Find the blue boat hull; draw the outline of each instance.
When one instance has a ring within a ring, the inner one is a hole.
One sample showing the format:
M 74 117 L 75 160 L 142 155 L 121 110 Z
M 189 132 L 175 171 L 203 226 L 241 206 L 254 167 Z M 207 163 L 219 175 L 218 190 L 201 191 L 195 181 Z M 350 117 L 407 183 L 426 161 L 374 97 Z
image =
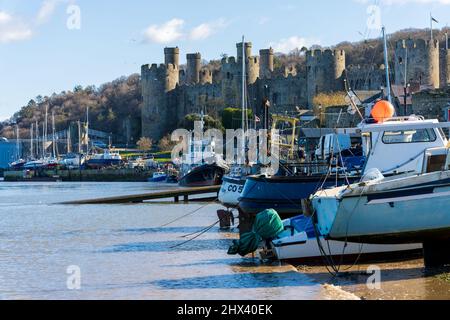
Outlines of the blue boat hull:
M 242 213 L 253 216 L 267 209 L 275 209 L 283 219 L 293 217 L 302 214 L 302 200 L 308 199 L 310 195 L 314 193 L 322 186 L 324 177 L 322 176 L 306 176 L 272 177 L 268 178 L 264 176 L 254 176 L 247 179 L 241 198 L 239 200 L 239 208 Z M 323 186 L 327 188 L 336 186 L 336 179 L 329 178 Z M 338 185 L 343 185 L 347 183 L 345 179 L 339 178 Z M 354 182 L 360 178 L 352 178 L 349 183 Z

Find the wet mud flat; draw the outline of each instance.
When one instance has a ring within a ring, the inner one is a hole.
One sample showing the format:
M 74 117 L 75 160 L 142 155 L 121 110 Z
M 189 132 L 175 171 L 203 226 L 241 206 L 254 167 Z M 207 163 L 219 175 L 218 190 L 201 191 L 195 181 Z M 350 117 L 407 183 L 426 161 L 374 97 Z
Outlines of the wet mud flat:
M 415 259 L 413 260 L 396 262 L 366 263 L 355 265 L 341 265 L 339 276 L 333 276 L 328 272 L 326 267 L 317 265 L 301 266 L 295 266 L 297 270 L 324 285 L 331 285 L 356 296 L 363 300 L 450 300 L 450 267 L 446 267 L 437 269 L 425 269 L 423 259 Z M 379 286 L 376 286 L 374 280 L 376 278 L 374 270 L 379 270 Z

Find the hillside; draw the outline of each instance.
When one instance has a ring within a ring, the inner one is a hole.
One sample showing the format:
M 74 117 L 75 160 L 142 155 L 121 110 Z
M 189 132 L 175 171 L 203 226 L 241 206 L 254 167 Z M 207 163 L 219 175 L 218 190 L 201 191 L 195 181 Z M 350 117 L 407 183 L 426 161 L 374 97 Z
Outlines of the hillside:
M 32 100 L 18 112 L 14 114 L 11 120 L 0 124 L 0 135 L 9 138 L 15 137 L 15 127 L 10 123 L 18 123 L 21 137 L 28 137 L 31 124 L 37 121 L 41 124 L 44 120 L 46 105 L 50 116 L 54 111 L 55 117 L 56 131 L 68 129 L 70 122 L 85 121 L 87 107 L 89 107 L 89 115 L 91 128 L 113 134 L 118 140 L 126 140 L 127 130 L 134 142 L 140 138 L 141 115 L 141 94 L 140 77 L 137 73 L 127 77 L 123 77 L 102 85 L 98 88 L 90 86 L 84 88 L 77 86 L 71 91 L 65 91 L 58 94 L 54 93 L 50 96 L 39 96 Z

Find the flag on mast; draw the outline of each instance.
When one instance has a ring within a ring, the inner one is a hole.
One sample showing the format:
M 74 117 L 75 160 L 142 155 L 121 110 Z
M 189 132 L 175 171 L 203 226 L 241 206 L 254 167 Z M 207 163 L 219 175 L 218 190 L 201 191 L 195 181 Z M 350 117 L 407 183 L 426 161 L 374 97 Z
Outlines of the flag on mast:
M 439 21 L 433 17 L 432 13 L 430 13 L 430 26 L 431 24 L 430 30 L 431 36 L 431 40 L 433 40 L 433 22 L 439 23 Z

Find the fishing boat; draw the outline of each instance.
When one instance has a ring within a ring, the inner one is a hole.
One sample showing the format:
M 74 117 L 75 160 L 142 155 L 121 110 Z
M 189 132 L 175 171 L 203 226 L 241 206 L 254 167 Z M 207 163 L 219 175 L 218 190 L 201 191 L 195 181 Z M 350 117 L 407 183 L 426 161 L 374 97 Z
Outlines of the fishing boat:
M 364 244 L 341 241 L 325 240 L 323 236 L 316 234 L 312 218 L 301 215 L 283 221 L 284 227 L 284 231 L 277 235 L 277 237 L 267 242 L 261 253 L 261 257 L 275 259 L 295 263 L 321 262 L 324 253 L 338 261 L 353 261 L 357 258 L 368 259 L 379 259 L 382 257 L 404 257 L 408 255 L 412 257 L 416 257 L 421 254 L 422 244 L 402 244 L 398 245 L 374 244 Z
M 425 242 L 429 240 L 450 240 L 450 171 L 446 170 L 410 176 L 385 178 L 378 172 L 377 178 L 352 185 L 333 189 L 320 191 L 313 196 L 312 204 L 317 216 L 319 229 L 323 235 L 331 239 L 373 243 L 398 243 Z M 450 157 L 446 165 L 450 164 Z
M 331 189 L 322 189 L 310 198 L 311 210 L 316 216 L 318 229 L 327 239 L 340 240 L 378 244 L 424 243 L 424 251 L 435 252 L 435 248 L 441 248 L 450 242 L 450 215 L 448 210 L 450 203 L 450 168 L 449 143 L 441 128 L 450 127 L 450 123 L 441 123 L 437 120 L 426 120 L 413 116 L 407 118 L 391 118 L 382 123 L 361 123 L 358 129 L 363 134 L 365 150 L 368 156 L 363 178 L 359 183 Z M 445 253 L 446 260 L 450 263 L 450 257 Z
M 234 165 L 231 170 L 229 175 L 224 177 L 222 187 L 219 193 L 219 201 L 227 208 L 239 208 L 248 214 L 249 204 L 242 204 L 243 201 L 250 202 L 255 197 L 247 198 L 247 191 L 254 192 L 254 184 L 246 181 L 256 178 L 254 177 L 269 178 L 274 174 L 269 169 L 259 163 L 244 165 Z M 272 115 L 272 130 L 278 130 L 282 132 L 278 146 L 280 153 L 284 155 L 285 159 L 281 160 L 280 163 L 295 159 L 295 146 L 297 135 L 297 124 L 299 120 L 296 118 L 283 115 Z M 256 214 L 266 209 L 273 208 L 275 206 L 265 206 L 261 207 L 253 203 L 255 207 L 250 214 Z M 282 168 L 277 175 L 292 175 Z M 247 188 L 247 183 L 252 186 Z M 267 195 L 264 195 L 264 199 L 267 199 Z
M 199 187 L 221 185 L 223 176 L 229 171 L 229 168 L 221 156 L 215 153 L 215 143 L 212 138 L 206 139 L 196 139 L 192 135 L 189 137 L 188 148 L 188 152 L 182 156 L 182 160 L 174 159 L 174 163 L 180 166 L 180 173 L 179 185 L 183 187 Z M 201 111 L 201 127 L 200 129 L 203 133 L 204 127 L 204 113 Z
M 330 187 L 338 185 L 343 185 L 360 180 L 359 176 L 350 176 L 340 175 L 331 179 L 326 180 L 326 174 L 321 175 L 309 175 L 270 176 L 263 175 L 248 177 L 239 200 L 239 208 L 241 212 L 247 215 L 253 216 L 264 210 L 271 208 L 275 209 L 282 218 L 288 218 L 296 216 L 302 212 L 302 201 L 309 198 L 311 194 L 314 194 L 321 186 L 326 187 Z
M 179 185 L 183 187 L 201 187 L 208 186 L 221 185 L 223 176 L 227 172 L 228 168 L 226 166 L 222 166 L 216 163 L 211 164 L 207 164 L 195 167 L 180 179 Z
M 160 171 L 158 172 L 153 173 L 152 177 L 147 180 L 152 183 L 165 182 L 167 180 L 168 176 L 165 172 Z
M 85 161 L 85 157 L 82 155 L 74 153 L 70 153 L 64 156 L 63 156 L 59 163 L 62 167 L 69 169 L 74 169 L 84 165 Z
M 122 158 L 119 153 L 115 152 L 110 152 L 112 151 L 108 149 L 106 150 L 105 150 L 103 154 L 97 154 L 93 155 L 86 161 L 86 165 L 90 168 L 95 169 L 99 169 L 107 167 L 118 166 L 122 165 Z

